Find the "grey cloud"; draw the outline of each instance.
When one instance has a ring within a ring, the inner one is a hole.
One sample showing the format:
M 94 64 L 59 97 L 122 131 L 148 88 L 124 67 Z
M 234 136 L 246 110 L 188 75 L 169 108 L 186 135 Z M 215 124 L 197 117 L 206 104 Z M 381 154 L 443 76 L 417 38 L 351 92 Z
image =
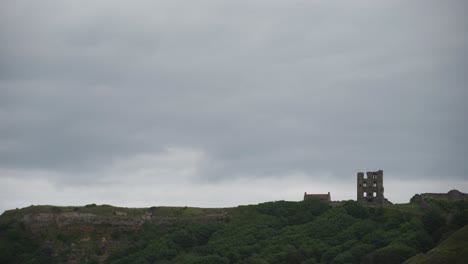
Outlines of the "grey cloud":
M 195 3 L 178 1 L 106 2 L 76 4 L 72 2 L 44 1 L 39 2 L 15 1 L 0 3 L 0 31 L 2 38 L 0 53 L 0 168 L 11 170 L 49 171 L 59 176 L 49 179 L 64 184 L 91 183 L 116 160 L 129 159 L 144 154 L 159 154 L 174 146 L 205 152 L 206 160 L 193 177 L 194 182 L 220 182 L 249 177 L 270 179 L 295 172 L 305 173 L 314 179 L 321 173 L 335 180 L 353 177 L 357 170 L 383 169 L 396 178 L 410 175 L 416 179 L 428 179 L 446 175 L 448 179 L 466 180 L 468 173 L 467 156 L 467 77 L 468 21 L 463 14 L 467 3 L 454 1 L 439 1 L 376 3 L 372 0 L 350 3 L 331 3 L 327 1 L 242 1 L 232 2 L 206 1 Z M 17 177 L 34 177 L 34 173 L 26 174 Z

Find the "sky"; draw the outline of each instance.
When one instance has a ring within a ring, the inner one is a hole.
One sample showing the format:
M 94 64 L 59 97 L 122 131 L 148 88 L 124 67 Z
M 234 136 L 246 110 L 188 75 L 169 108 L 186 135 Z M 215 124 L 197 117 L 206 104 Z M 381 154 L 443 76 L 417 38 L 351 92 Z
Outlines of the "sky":
M 0 211 L 40 204 L 63 205 L 108 204 L 128 207 L 175 206 L 225 207 L 279 200 L 300 201 L 305 193 L 330 193 L 333 200 L 356 199 L 356 172 L 383 169 L 385 197 L 396 203 L 406 203 L 416 193 L 449 191 L 453 188 L 468 193 L 468 34 L 467 1 L 395 1 L 278 1 L 274 0 L 208 1 L 90 1 L 15 1 L 0 1 Z

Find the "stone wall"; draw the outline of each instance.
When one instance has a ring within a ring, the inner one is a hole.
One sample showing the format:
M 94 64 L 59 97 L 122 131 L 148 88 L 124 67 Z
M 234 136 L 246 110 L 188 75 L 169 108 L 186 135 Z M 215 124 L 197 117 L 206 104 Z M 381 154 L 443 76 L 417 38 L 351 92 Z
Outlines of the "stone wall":
M 384 196 L 383 177 L 383 173 L 382 169 L 377 171 L 370 171 L 365 174 L 362 172 L 357 172 L 357 201 L 361 203 L 366 204 L 382 205 L 388 202 Z
M 468 194 L 460 192 L 461 191 L 456 190 L 452 190 L 447 193 L 427 193 L 417 194 L 412 197 L 410 201 L 412 203 L 419 202 L 427 199 L 440 200 L 452 201 L 463 200 L 468 200 Z

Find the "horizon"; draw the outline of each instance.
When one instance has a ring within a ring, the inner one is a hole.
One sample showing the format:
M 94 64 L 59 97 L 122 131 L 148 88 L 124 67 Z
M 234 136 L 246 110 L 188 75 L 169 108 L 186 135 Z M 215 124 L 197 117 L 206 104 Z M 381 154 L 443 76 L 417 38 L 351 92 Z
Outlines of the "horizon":
M 0 166 L 0 211 L 38 204 L 66 205 L 95 203 L 137 207 L 158 206 L 224 207 L 278 200 L 300 201 L 304 193 L 330 193 L 333 200 L 356 200 L 356 172 L 384 170 L 385 197 L 395 203 L 406 203 L 414 194 L 428 192 L 445 193 L 452 189 L 468 192 L 468 74 L 468 20 L 464 11 L 468 9 L 468 1 L 394 1 L 386 3 L 364 0 L 341 3 L 326 1 L 209 1 L 98 1 L 31 1 L 19 0 L 0 3 Z
M 202 208 L 210 208 L 217 209 L 228 208 L 232 208 L 242 206 L 257 205 L 263 203 L 283 201 L 290 202 L 300 202 L 304 200 L 302 199 L 300 200 L 278 200 L 262 201 L 257 203 L 240 204 L 231 206 L 211 207 L 196 206 L 178 205 L 161 205 L 153 206 L 155 205 L 145 206 L 123 206 L 116 204 L 99 203 L 79 204 L 58 205 L 50 204 L 32 204 L 28 206 L 21 207 L 8 209 L 1 211 L 2 212 L 26 208 L 33 206 L 42 206 L 65 207 L 83 207 L 94 204 L 97 206 L 108 206 L 120 208 L 127 208 L 131 209 L 133 208 L 137 209 L 139 208 L 162 207 L 179 207 Z M 451 191 L 458 191 L 462 193 L 467 194 L 466 193 L 457 189 L 452 189 L 443 193 L 426 193 L 429 194 L 446 194 Z M 357 201 L 356 199 L 332 200 L 330 201 L 334 202 Z M 392 204 L 405 204 L 410 203 L 409 199 L 408 202 L 396 203 Z M 415 193 L 414 195 L 425 194 L 423 193 Z M 308 195 L 313 194 L 317 194 L 315 193 L 307 193 Z
M 172 204 L 163 204 L 139 203 L 132 203 L 127 200 L 121 204 L 101 203 L 97 201 L 91 202 L 91 200 L 87 200 L 87 203 L 69 204 L 32 204 L 14 208 L 10 208 L 0 209 L 0 212 L 11 210 L 26 208 L 30 206 L 56 206 L 60 207 L 63 206 L 67 207 L 74 206 L 78 207 L 87 205 L 91 204 L 102 205 L 107 205 L 115 207 L 134 208 L 146 208 L 155 206 L 158 207 L 185 207 L 208 208 L 230 208 L 240 206 L 254 205 L 267 202 L 285 201 L 292 202 L 298 202 L 303 201 L 303 193 L 299 199 L 281 199 L 259 200 L 255 200 L 247 201 L 243 203 L 235 204 L 220 205 L 205 206 L 201 205 L 191 205 L 182 201 L 182 203 Z M 414 195 L 426 193 L 432 194 L 435 193 L 440 193 L 445 194 L 453 190 L 459 191 L 463 193 L 467 193 L 465 191 L 457 188 L 453 188 L 446 191 L 440 192 L 438 188 L 433 188 L 432 191 L 427 191 L 414 193 L 406 200 L 393 201 L 386 196 L 384 197 L 394 204 L 405 204 L 410 202 L 410 200 Z M 349 196 L 347 196 L 343 199 L 334 199 L 333 193 L 330 191 L 331 201 L 339 202 L 352 200 L 353 201 L 357 201 L 356 196 L 356 192 L 354 197 L 350 198 L 345 198 Z M 329 192 L 309 192 L 305 191 L 309 194 L 325 194 Z M 385 188 L 385 182 L 384 185 Z

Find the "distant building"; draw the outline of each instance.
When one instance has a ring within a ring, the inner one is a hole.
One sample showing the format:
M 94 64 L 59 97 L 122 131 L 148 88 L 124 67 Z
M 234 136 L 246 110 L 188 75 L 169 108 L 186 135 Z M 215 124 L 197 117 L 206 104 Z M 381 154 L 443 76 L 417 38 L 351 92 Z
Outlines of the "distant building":
M 383 176 L 383 170 L 377 171 L 371 171 L 366 173 L 360 172 L 357 173 L 357 200 L 359 203 L 366 204 L 382 205 L 391 203 L 384 197 Z
M 331 200 L 330 192 L 327 193 L 329 194 L 307 194 L 305 191 L 304 196 L 304 200 L 312 198 L 318 199 L 325 202 L 330 202 Z

